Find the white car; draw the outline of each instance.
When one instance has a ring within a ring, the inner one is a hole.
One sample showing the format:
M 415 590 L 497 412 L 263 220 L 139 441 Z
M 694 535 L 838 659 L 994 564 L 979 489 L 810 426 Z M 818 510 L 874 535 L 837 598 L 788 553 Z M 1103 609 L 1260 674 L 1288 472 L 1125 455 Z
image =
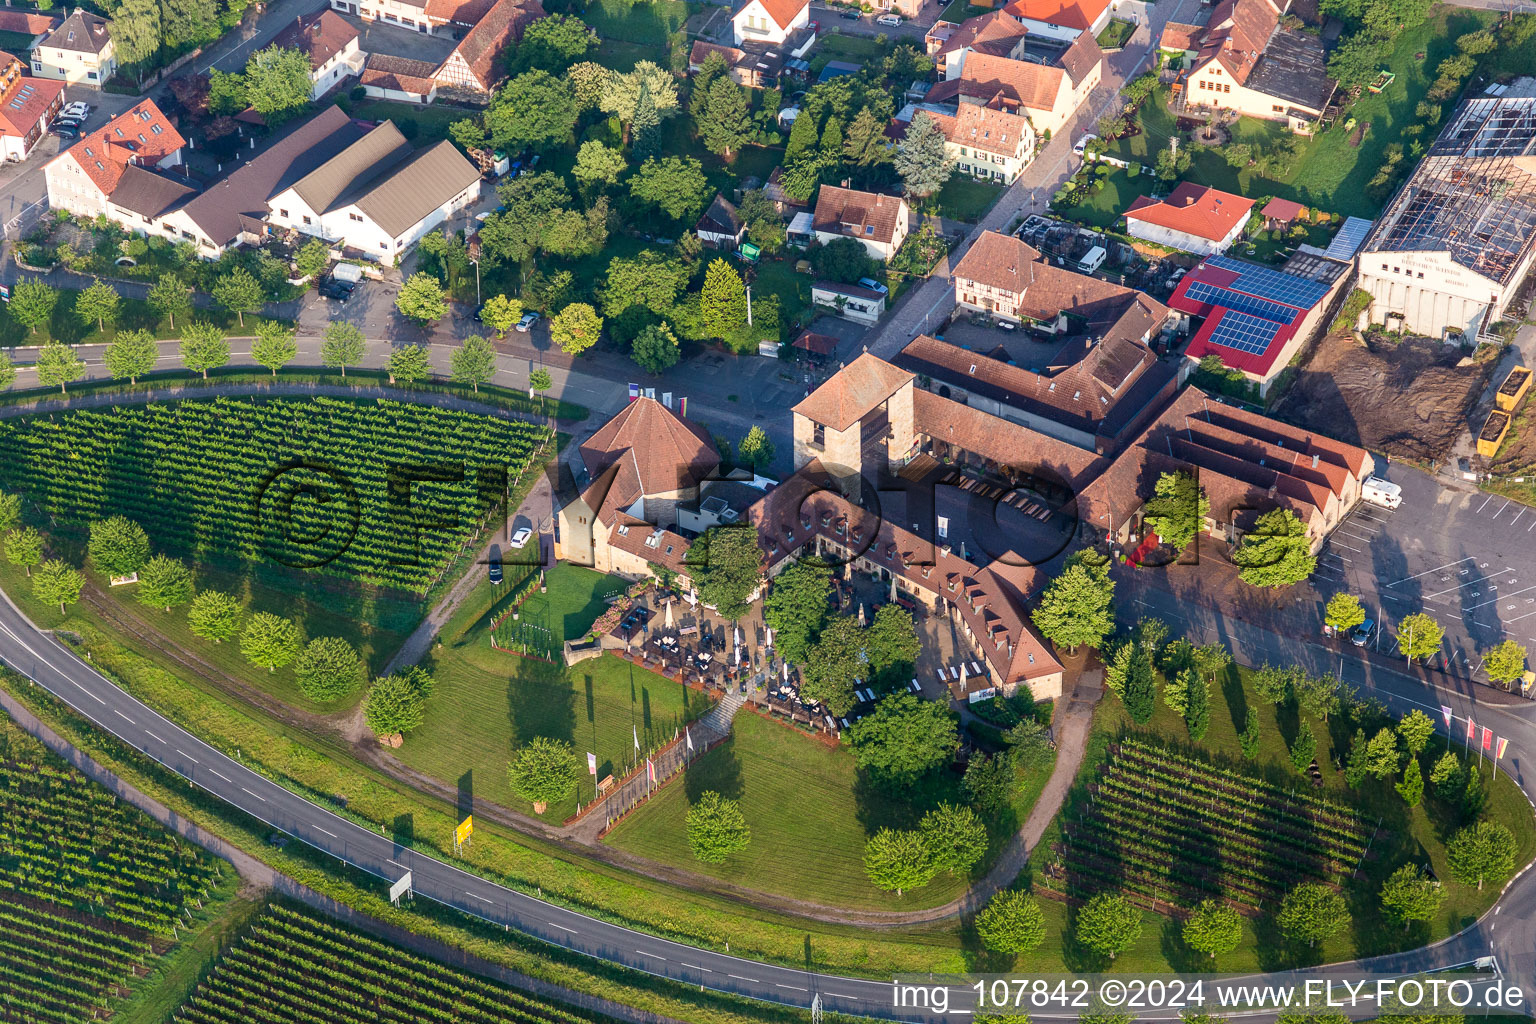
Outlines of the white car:
M 542 317 L 538 312 L 526 312 L 515 326 L 515 330 L 522 333 L 528 333 L 536 322 Z
M 61 111 L 60 116 L 83 121 L 88 115 L 91 109 L 89 105 L 81 100 L 67 104 Z
M 523 527 L 514 532 L 510 540 L 510 545 L 515 549 L 520 549 L 524 547 L 532 536 L 531 528 Z

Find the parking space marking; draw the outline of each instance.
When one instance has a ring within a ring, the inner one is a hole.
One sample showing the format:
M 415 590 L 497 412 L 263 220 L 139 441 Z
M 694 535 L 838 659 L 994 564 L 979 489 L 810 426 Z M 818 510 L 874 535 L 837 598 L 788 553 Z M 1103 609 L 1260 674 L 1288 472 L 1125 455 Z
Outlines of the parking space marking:
M 1390 518 L 1390 513 L 1380 516 L 1371 513 L 1378 511 L 1386 511 L 1373 509 L 1369 511 L 1362 507 L 1357 510 L 1354 515 L 1360 518 L 1364 518 L 1376 522 L 1385 524 Z
M 1352 529 L 1359 530 L 1360 532 L 1373 535 L 1381 532 L 1381 529 L 1371 529 L 1366 527 L 1355 521 L 1345 521 L 1340 528 L 1346 527 Z
M 1360 553 L 1361 549 L 1335 542 L 1334 546 Z
M 1413 580 L 1428 574 L 1440 571 L 1458 565 L 1466 561 L 1472 560 L 1471 556 L 1466 556 L 1452 562 L 1430 569 L 1396 581 L 1386 585 L 1390 588 Z
M 1524 615 L 1505 620 L 1503 624 L 1506 626 L 1506 632 L 1508 632 L 1507 625 L 1511 623 L 1536 615 L 1536 611 L 1532 611 Z
M 1473 605 L 1467 606 L 1464 610 L 1469 611 L 1489 605 L 1496 604 L 1501 600 L 1505 600 L 1530 591 L 1536 590 L 1536 586 L 1530 586 L 1509 593 L 1499 594 L 1488 600 Z
M 1371 536 L 1362 536 L 1354 533 L 1348 532 L 1342 527 L 1338 531 L 1341 535 L 1360 542 L 1367 545 L 1371 543 Z
M 1480 514 L 1489 502 L 1491 502 L 1493 496 L 1491 493 L 1485 500 L 1483 504 L 1478 507 L 1474 514 Z
M 1515 517 L 1511 522 L 1511 526 L 1517 523 L 1527 509 L 1523 505 Z

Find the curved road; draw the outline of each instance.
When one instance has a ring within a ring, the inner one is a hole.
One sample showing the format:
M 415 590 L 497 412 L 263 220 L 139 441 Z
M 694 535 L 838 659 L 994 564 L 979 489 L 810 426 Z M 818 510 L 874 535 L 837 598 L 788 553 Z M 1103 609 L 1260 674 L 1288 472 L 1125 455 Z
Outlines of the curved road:
M 954 1019 L 927 1011 L 895 1010 L 890 982 L 845 978 L 756 962 L 692 947 L 589 917 L 499 885 L 444 862 L 403 847 L 288 790 L 230 758 L 139 702 L 26 618 L 4 594 L 0 595 L 0 661 L 27 676 L 97 725 L 223 801 L 313 847 L 380 878 L 381 889 L 411 871 L 414 894 L 563 947 L 652 974 L 724 992 L 805 1007 L 818 995 L 825 1010 L 916 1022 Z M 1514 880 L 1494 911 L 1464 931 L 1438 945 L 1349 965 L 1365 970 L 1406 973 L 1465 963 L 1493 952 L 1511 981 L 1528 981 L 1536 954 L 1536 873 L 1526 871 Z M 1387 696 L 1415 703 L 1404 684 L 1423 686 L 1405 676 L 1391 680 Z M 1528 734 L 1534 732 L 1527 717 L 1520 716 Z M 1451 697 L 1452 703 L 1464 709 L 1464 698 Z

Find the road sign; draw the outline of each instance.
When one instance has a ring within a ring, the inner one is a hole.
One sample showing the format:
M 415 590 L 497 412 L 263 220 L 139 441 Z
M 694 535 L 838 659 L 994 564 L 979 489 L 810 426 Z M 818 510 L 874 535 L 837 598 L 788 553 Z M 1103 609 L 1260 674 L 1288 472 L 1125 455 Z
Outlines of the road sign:
M 399 880 L 392 884 L 390 889 L 389 896 L 391 903 L 397 904 L 401 895 L 410 893 L 412 885 L 412 874 L 408 870 Z
M 464 845 L 471 838 L 473 831 L 473 819 L 471 814 L 456 827 L 455 836 L 455 843 L 456 847 Z

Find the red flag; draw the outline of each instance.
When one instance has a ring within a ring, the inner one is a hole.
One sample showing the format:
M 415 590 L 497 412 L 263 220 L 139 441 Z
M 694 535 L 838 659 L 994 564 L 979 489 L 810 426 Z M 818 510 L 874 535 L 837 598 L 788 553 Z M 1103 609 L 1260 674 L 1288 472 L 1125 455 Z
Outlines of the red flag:
M 1467 720 L 1466 740 L 1469 744 L 1474 737 L 1475 733 L 1475 724 L 1469 717 Z
M 1500 738 L 1497 743 L 1496 759 L 1502 759 L 1505 755 L 1507 748 L 1509 742 L 1507 738 Z
M 648 757 L 646 762 L 649 781 L 653 783 L 656 781 L 656 776 L 654 764 Z
M 1483 750 L 1487 751 L 1491 749 L 1492 745 L 1493 735 L 1490 728 L 1484 727 L 1482 734 L 1482 741 L 1481 746 Z

